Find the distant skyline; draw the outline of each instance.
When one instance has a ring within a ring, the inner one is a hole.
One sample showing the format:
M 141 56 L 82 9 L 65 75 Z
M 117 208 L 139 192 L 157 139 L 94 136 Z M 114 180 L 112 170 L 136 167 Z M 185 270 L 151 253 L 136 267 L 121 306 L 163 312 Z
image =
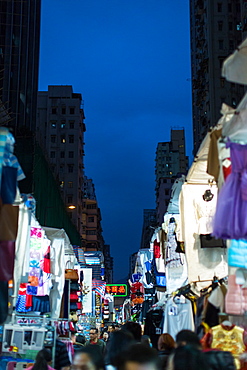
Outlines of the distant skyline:
M 74 92 L 83 93 L 86 129 L 85 138 L 85 174 L 94 181 L 98 203 L 101 209 L 103 233 L 106 244 L 110 244 L 112 255 L 114 259 L 114 282 L 126 276 L 128 272 L 130 255 L 138 250 L 140 246 L 143 217 L 143 209 L 155 208 L 155 153 L 158 142 L 169 141 L 171 127 L 185 127 L 187 155 L 192 156 L 191 80 L 190 57 L 189 2 L 185 0 L 124 0 L 42 0 L 40 63 L 39 90 L 47 91 L 48 85 L 72 85 Z

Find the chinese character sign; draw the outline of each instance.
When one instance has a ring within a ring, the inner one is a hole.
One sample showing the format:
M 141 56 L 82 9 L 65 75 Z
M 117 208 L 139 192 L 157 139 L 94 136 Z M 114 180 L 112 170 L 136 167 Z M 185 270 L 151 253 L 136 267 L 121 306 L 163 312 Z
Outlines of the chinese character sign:
M 125 284 L 107 284 L 105 290 L 107 294 L 109 294 L 113 295 L 117 297 L 124 297 L 128 295 L 127 289 L 127 285 Z

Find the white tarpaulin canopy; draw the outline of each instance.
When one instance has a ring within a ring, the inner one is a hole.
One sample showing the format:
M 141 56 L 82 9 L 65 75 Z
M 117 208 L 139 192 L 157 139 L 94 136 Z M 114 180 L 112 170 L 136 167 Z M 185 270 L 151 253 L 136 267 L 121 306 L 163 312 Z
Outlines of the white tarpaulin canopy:
M 232 54 L 224 61 L 222 71 L 222 76 L 224 77 L 229 81 L 241 84 L 247 84 L 247 37 Z

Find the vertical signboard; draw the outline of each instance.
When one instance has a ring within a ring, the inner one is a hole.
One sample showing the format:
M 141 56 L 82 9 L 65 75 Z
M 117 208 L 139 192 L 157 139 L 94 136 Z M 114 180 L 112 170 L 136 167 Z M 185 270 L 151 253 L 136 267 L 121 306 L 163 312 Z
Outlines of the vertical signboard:
M 92 313 L 92 269 L 90 268 L 85 268 L 80 270 L 83 271 L 84 278 L 83 283 L 83 293 L 84 291 L 83 299 L 83 303 L 82 301 L 83 306 L 82 313 Z

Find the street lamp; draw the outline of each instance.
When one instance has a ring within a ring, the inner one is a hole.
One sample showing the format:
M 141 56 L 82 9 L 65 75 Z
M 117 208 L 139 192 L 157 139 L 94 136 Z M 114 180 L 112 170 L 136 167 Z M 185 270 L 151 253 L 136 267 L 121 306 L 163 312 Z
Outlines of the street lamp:
M 76 206 L 72 205 L 68 206 L 68 208 L 72 210 L 76 208 Z

